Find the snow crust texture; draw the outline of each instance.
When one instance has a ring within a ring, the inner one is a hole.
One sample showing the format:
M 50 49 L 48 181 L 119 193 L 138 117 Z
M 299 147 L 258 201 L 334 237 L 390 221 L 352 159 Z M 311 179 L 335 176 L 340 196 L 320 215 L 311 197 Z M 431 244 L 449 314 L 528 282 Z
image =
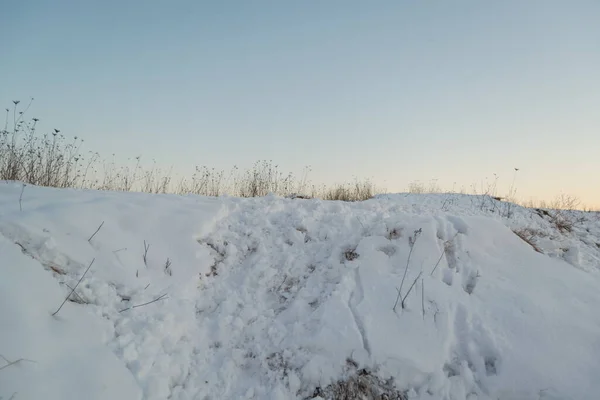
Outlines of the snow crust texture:
M 22 186 L 16 183 L 0 183 L 0 399 L 305 399 L 334 398 L 339 382 L 376 382 L 366 398 L 447 399 L 598 399 L 600 390 L 600 214 L 573 212 L 564 216 L 574 223 L 566 230 L 558 228 L 552 215 L 511 205 L 511 213 L 502 212 L 503 203 L 462 195 L 386 195 L 359 204 L 270 197 L 255 199 L 218 198 L 84 191 L 26 187 L 19 205 Z M 52 315 L 68 295 L 68 300 L 58 314 Z M 93 264 L 79 284 L 79 279 L 93 260 Z

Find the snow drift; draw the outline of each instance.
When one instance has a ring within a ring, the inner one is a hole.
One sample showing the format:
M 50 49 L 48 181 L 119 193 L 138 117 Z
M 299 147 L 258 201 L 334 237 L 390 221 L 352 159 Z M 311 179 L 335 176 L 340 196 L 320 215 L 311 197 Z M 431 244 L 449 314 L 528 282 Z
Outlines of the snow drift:
M 491 208 L 462 195 L 389 195 L 357 204 L 271 197 L 247 199 L 117 193 L 26 187 L 20 200 L 22 185 L 15 183 L 0 184 L 0 398 L 29 399 L 314 399 L 332 397 L 331 385 L 365 373 L 381 385 L 371 391 L 389 391 L 404 399 L 596 399 L 600 390 L 600 278 L 600 217 L 593 213 L 577 213 L 575 225 L 561 232 L 545 214 L 515 206 L 508 219 L 502 217 L 497 203 Z M 52 315 L 68 295 L 68 301 L 57 315 Z M 531 232 L 526 241 L 513 232 Z M 78 282 L 93 259 L 89 272 Z

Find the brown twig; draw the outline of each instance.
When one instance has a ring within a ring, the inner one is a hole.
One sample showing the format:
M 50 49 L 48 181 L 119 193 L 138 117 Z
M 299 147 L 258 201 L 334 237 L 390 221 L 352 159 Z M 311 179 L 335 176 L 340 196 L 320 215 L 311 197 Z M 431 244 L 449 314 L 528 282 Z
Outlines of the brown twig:
M 50 264 L 49 268 L 56 273 L 60 275 L 64 275 L 66 274 L 65 271 L 64 271 L 58 267 L 51 265 Z

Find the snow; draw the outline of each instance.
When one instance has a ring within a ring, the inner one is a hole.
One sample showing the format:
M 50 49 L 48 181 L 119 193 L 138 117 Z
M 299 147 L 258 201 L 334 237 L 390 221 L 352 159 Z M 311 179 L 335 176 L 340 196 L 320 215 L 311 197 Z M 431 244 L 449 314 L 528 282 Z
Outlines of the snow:
M 9 363 L 15 363 L 0 370 L 0 398 L 31 399 L 49 398 L 54 399 L 97 399 L 120 398 L 141 399 L 141 391 L 130 373 L 106 346 L 98 332 L 102 330 L 103 321 L 78 308 L 66 307 L 55 317 L 51 316 L 65 297 L 54 279 L 33 260 L 23 256 L 19 248 L 5 238 L 0 236 L 0 246 L 2 279 L 0 279 L 0 350 L 4 367 Z
M 506 204 L 478 197 L 459 195 L 387 195 L 358 203 L 268 197 L 255 199 L 219 198 L 50 189 L 26 186 L 20 206 L 21 184 L 0 182 L 0 356 L 0 398 L 31 399 L 317 399 L 316 390 L 354 375 L 363 367 L 383 381 L 393 377 L 393 385 L 413 399 L 595 399 L 600 391 L 600 312 L 600 213 L 569 213 L 576 222 L 571 231 L 560 231 L 545 214 L 515 206 L 503 217 Z M 93 260 L 91 268 L 57 316 L 52 316 Z M 540 253 L 513 232 L 528 228 Z M 401 285 L 405 304 L 393 308 Z M 8 361 L 23 360 L 7 367 Z

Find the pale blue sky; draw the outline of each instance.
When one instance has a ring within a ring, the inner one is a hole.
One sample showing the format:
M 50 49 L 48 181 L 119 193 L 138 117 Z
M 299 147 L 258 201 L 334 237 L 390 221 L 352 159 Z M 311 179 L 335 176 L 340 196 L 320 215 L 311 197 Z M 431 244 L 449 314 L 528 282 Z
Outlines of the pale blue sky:
M 258 159 L 272 159 L 286 170 L 300 172 L 305 165 L 312 165 L 312 181 L 335 182 L 351 180 L 353 176 L 370 177 L 393 191 L 405 189 L 410 181 L 436 179 L 443 187 L 468 186 L 498 173 L 503 188 L 510 184 L 514 167 L 521 168 L 517 182 L 520 197 L 548 198 L 562 191 L 580 197 L 586 204 L 600 204 L 600 1 L 251 1 L 3 1 L 0 14 L 0 106 L 9 106 L 12 99 L 36 98 L 32 111 L 47 129 L 58 127 L 66 134 L 85 138 L 89 150 L 126 157 L 139 155 L 186 173 L 197 163 L 227 169 L 234 165 L 249 166 Z

